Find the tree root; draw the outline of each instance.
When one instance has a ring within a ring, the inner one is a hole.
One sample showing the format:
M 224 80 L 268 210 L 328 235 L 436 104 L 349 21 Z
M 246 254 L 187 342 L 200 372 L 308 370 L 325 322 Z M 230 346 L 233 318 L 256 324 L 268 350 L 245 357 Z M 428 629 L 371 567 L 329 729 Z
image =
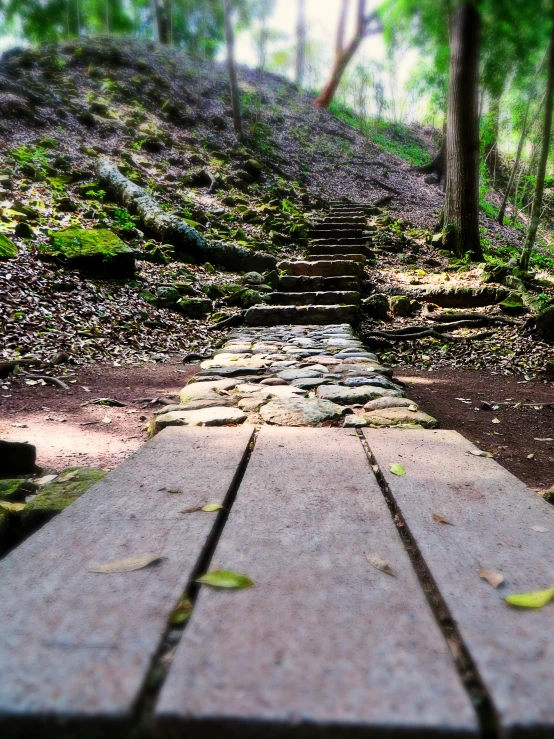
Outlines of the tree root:
M 493 335 L 493 331 L 487 331 L 481 332 L 472 336 L 464 336 L 462 337 L 447 333 L 443 333 L 433 328 L 417 327 L 411 327 L 411 329 L 403 331 L 373 331 L 362 334 L 364 339 L 370 339 L 374 338 L 385 339 L 390 342 L 401 341 L 411 341 L 431 337 L 445 341 L 456 342 L 480 340 Z M 451 327 L 445 327 L 445 331 Z M 421 330 L 416 331 L 416 328 Z
M 61 380 L 57 378 L 46 375 L 38 375 L 27 373 L 21 372 L 20 375 L 25 378 L 39 381 L 41 380 L 48 384 L 54 385 L 66 391 L 69 391 L 69 386 Z
M 119 202 L 127 207 L 130 212 L 138 213 L 146 230 L 152 233 L 161 240 L 174 246 L 177 254 L 189 255 L 203 262 L 207 262 L 227 269 L 239 271 L 261 271 L 274 269 L 278 260 L 270 255 L 253 252 L 246 248 L 222 243 L 208 242 L 193 228 L 180 218 L 164 211 L 155 199 L 143 188 L 137 185 L 120 173 L 116 165 L 107 158 L 100 158 L 97 169 L 100 182 Z

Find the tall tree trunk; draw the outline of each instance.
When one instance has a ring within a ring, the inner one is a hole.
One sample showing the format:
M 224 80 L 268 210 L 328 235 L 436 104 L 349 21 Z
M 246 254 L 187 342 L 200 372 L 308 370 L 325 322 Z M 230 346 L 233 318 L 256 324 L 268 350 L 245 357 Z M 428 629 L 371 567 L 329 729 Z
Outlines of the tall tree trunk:
M 488 170 L 493 178 L 493 189 L 495 176 L 498 168 L 498 146 L 499 130 L 500 108 L 500 94 L 491 95 L 488 117 L 488 127 L 490 135 L 490 139 L 486 147 L 485 156 Z
M 231 8 L 231 0 L 224 0 L 225 27 L 227 50 L 227 60 L 233 115 L 234 130 L 237 138 L 242 141 L 243 137 L 242 118 L 241 113 L 240 96 L 234 54 L 234 35 L 232 23 Z
M 296 33 L 296 62 L 295 79 L 297 87 L 302 88 L 304 79 L 305 67 L 306 39 L 307 34 L 306 29 L 305 6 L 305 0 L 298 0 L 298 15 Z
M 324 109 L 328 108 L 337 90 L 345 70 L 364 38 L 370 33 L 369 26 L 373 20 L 378 20 L 377 14 L 373 13 L 365 17 L 365 0 L 358 0 L 356 28 L 353 38 L 346 47 L 344 41 L 349 4 L 349 0 L 342 0 L 341 10 L 337 30 L 337 38 L 335 56 L 329 79 L 314 102 L 314 108 Z M 371 31 L 374 32 L 380 31 L 380 24 Z
M 545 107 L 540 155 L 536 178 L 536 183 L 529 227 L 520 259 L 520 267 L 526 271 L 529 266 L 530 258 L 535 242 L 541 215 L 545 176 L 550 143 L 552 120 L 552 111 L 554 95 L 554 0 L 551 7 L 551 35 L 549 49 L 547 86 L 545 100 Z
M 168 4 L 169 0 L 150 0 L 150 4 L 154 34 L 154 39 L 159 43 L 165 45 L 169 44 L 170 40 L 170 23 L 168 9 Z
M 481 19 L 478 7 L 470 0 L 461 0 L 456 10 L 451 31 L 451 53 L 447 121 L 446 188 L 444 208 L 444 244 L 460 258 L 468 252 L 473 260 L 483 260 L 479 234 L 479 134 L 478 111 L 478 75 Z
M 508 199 L 518 170 L 524 144 L 526 138 L 533 125 L 540 110 L 544 102 L 544 97 L 531 123 L 527 125 L 530 108 L 534 95 L 536 82 L 544 65 L 545 57 L 538 68 L 533 81 L 528 97 L 524 114 L 521 133 L 517 148 L 516 157 L 511 171 L 497 219 L 499 224 L 503 225 Z

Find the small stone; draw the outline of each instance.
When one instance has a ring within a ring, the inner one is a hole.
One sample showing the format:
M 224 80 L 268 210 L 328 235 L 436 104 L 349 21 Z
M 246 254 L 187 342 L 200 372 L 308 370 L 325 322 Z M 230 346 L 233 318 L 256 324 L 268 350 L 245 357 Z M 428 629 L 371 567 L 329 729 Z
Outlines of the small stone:
M 243 284 L 250 285 L 261 285 L 265 284 L 266 280 L 263 275 L 257 272 L 253 271 L 249 272 L 242 276 L 241 281 Z
M 292 385 L 296 387 L 309 390 L 319 386 L 330 382 L 329 378 L 325 377 L 315 377 L 311 378 L 301 378 L 292 380 Z
M 289 385 L 288 381 L 280 377 L 270 377 L 264 379 L 259 383 L 262 385 L 272 386 Z
M 412 311 L 412 302 L 408 297 L 400 295 L 390 297 L 390 309 L 392 314 L 396 316 L 403 317 L 411 315 Z
M 244 412 L 234 407 L 218 406 L 192 411 L 171 412 L 160 415 L 155 419 L 154 430 L 154 434 L 168 426 L 217 426 L 234 425 L 242 423 L 246 420 L 246 416 Z
M 374 386 L 386 388 L 393 390 L 401 389 L 385 377 L 377 375 L 369 376 L 371 377 L 361 376 L 350 376 L 344 379 L 343 380 L 344 385 L 348 387 L 353 387 Z
M 215 380 L 204 382 L 195 382 L 189 384 L 180 391 L 180 403 L 186 403 L 195 400 L 210 400 L 218 397 L 217 391 L 228 391 L 235 387 L 238 383 L 236 380 Z
M 281 379 L 290 381 L 299 379 L 312 378 L 320 378 L 324 374 L 321 370 L 310 368 L 311 369 L 305 368 L 307 369 L 287 369 L 279 372 L 277 376 Z
M 344 428 L 353 428 L 367 426 L 368 424 L 366 420 L 362 416 L 355 414 L 350 414 L 345 416 L 343 424 Z
M 402 391 L 394 391 L 376 386 L 366 386 L 354 388 L 330 384 L 332 385 L 323 385 L 318 388 L 316 394 L 320 398 L 325 399 L 343 405 L 352 405 L 357 404 L 361 405 L 375 398 L 387 396 L 394 396 L 401 397 Z
M 370 411 L 389 408 L 403 408 L 411 406 L 415 406 L 417 410 L 417 404 L 413 401 L 407 398 L 388 396 L 374 399 L 368 402 L 364 406 L 364 410 Z
M 338 420 L 348 410 L 329 401 L 316 398 L 276 398 L 260 408 L 260 415 L 266 422 L 284 426 L 316 426 L 328 420 Z
M 436 428 L 438 424 L 437 420 L 429 415 L 421 411 L 410 411 L 406 408 L 387 408 L 385 409 L 375 410 L 364 414 L 364 418 L 371 424 L 381 426 L 386 426 L 404 424 L 416 424 L 424 428 Z

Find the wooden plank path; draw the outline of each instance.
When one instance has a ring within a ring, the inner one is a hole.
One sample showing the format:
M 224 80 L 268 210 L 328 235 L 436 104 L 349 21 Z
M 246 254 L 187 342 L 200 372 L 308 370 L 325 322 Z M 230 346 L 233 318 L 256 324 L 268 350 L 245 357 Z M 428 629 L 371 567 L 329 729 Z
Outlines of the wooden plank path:
M 474 456 L 468 452 L 477 448 L 454 431 L 410 431 L 404 434 L 391 430 L 364 430 L 364 434 L 395 501 L 455 621 L 490 696 L 505 736 L 522 737 L 554 736 L 554 621 L 552 607 L 532 611 L 508 607 L 504 601 L 505 594 L 541 590 L 554 586 L 554 508 L 492 459 Z M 477 574 L 482 567 L 504 575 L 505 583 L 495 590 Z M 390 463 L 401 462 L 407 475 L 399 477 L 389 471 Z M 453 525 L 437 524 L 432 513 L 446 517 Z M 546 530 L 537 532 L 533 526 Z
M 503 601 L 507 593 L 543 589 L 554 584 L 554 564 L 551 550 L 554 510 L 493 460 L 468 454 L 474 447 L 456 432 L 391 429 L 284 428 L 267 425 L 255 434 L 254 428 L 167 428 L 60 515 L 0 562 L 0 738 L 55 737 L 103 738 L 250 737 L 331 738 L 354 737 L 546 737 L 554 735 L 554 629 L 551 605 L 536 611 L 514 610 Z M 238 570 L 254 580 L 254 588 L 233 592 L 201 588 L 189 624 L 175 637 L 167 622 L 183 593 L 200 573 L 217 568 Z M 453 660 L 443 628 L 444 609 L 469 656 L 473 679 L 492 708 L 491 725 L 468 689 L 464 665 Z M 163 558 L 158 564 L 135 572 L 105 575 L 89 571 L 98 565 L 147 552 Z M 145 690 L 171 633 L 177 640 L 172 660 L 166 662 L 159 693 Z M 507 581 L 496 591 L 478 575 L 480 566 L 502 573 Z M 181 511 L 209 503 L 223 503 L 230 512 L 185 514 Z M 370 565 L 366 555 L 376 554 L 392 566 L 395 578 Z M 388 471 L 393 462 L 401 462 L 407 473 L 399 478 Z M 422 585 L 432 581 L 436 590 L 428 601 Z M 453 525 L 436 523 L 433 513 L 449 519 Z M 375 478 L 367 451 L 379 469 Z

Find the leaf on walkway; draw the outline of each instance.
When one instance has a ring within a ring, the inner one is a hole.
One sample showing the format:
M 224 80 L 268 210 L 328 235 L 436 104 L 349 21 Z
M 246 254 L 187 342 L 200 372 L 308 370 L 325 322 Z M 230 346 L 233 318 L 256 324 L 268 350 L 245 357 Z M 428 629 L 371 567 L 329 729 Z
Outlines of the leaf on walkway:
M 469 450 L 469 452 L 468 453 L 473 455 L 476 456 L 490 458 L 494 457 L 493 456 L 493 454 L 489 452 L 480 450 Z
M 548 532 L 548 529 L 542 526 L 538 525 L 535 525 L 531 527 L 533 531 L 540 533 L 544 533 Z
M 11 513 L 17 513 L 25 508 L 25 503 L 13 503 L 2 501 L 0 501 L 0 507 L 6 510 Z
M 492 418 L 492 423 L 495 424 L 500 424 L 500 420 L 498 418 L 494 418 L 493 420 Z
M 228 570 L 214 570 L 197 579 L 197 582 L 203 584 L 218 588 L 235 589 L 241 589 L 248 588 L 254 585 L 253 581 L 245 575 Z
M 174 626 L 178 626 L 182 624 L 187 621 L 191 614 L 192 610 L 192 605 L 188 598 L 184 594 L 180 599 L 179 603 L 173 612 L 170 618 L 170 624 Z
M 181 513 L 185 513 L 186 514 L 190 513 L 199 512 L 203 510 L 201 506 L 194 506 L 196 507 L 192 507 L 181 510 Z
M 205 504 L 207 505 L 203 506 L 201 510 L 207 512 L 215 512 L 224 509 L 224 506 L 219 504 Z
M 498 573 L 486 568 L 479 568 L 479 577 L 487 580 L 490 585 L 495 589 L 504 582 L 504 576 L 500 573 Z
M 433 518 L 437 523 L 444 524 L 453 525 L 451 521 L 448 519 L 436 513 L 433 513 Z
M 549 589 L 519 594 L 513 594 L 505 597 L 506 602 L 510 605 L 522 608 L 541 608 L 550 602 L 554 596 L 554 588 Z
M 146 554 L 118 560 L 90 569 L 90 572 L 106 574 L 121 573 L 126 573 L 144 568 L 152 564 L 160 562 L 164 558 L 157 555 Z
M 394 577 L 396 576 L 389 563 L 384 559 L 375 553 L 369 552 L 365 554 L 368 561 L 373 567 Z
M 406 474 L 406 472 L 403 466 L 399 463 L 392 463 L 389 468 L 390 472 L 398 476 L 402 476 Z

